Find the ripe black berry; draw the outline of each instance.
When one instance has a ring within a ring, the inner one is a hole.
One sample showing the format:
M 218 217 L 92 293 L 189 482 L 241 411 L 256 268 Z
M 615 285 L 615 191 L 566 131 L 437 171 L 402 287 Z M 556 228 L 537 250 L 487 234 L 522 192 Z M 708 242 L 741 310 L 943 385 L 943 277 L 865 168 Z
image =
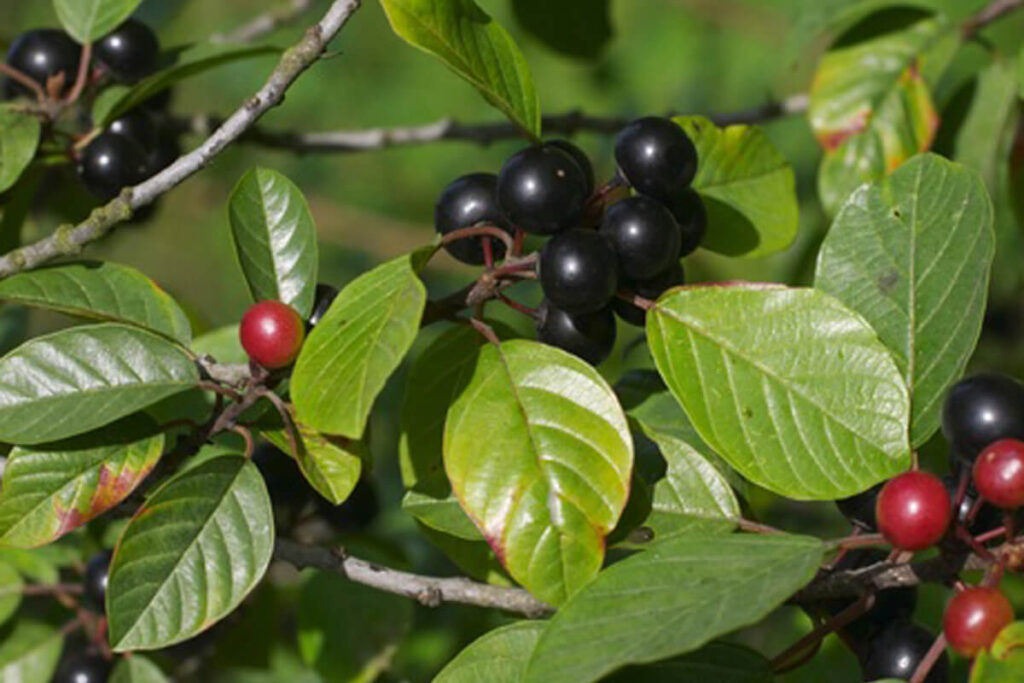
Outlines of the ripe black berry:
M 14 40 L 7 52 L 6 63 L 33 79 L 45 90 L 49 78 L 63 72 L 64 78 L 63 91 L 69 90 L 77 76 L 81 51 L 81 47 L 62 31 L 54 29 L 37 29 L 22 34 Z M 23 95 L 32 93 L 28 87 L 9 79 L 4 93 L 11 95 Z
M 619 201 L 607 209 L 599 232 L 609 240 L 617 254 L 621 274 L 628 279 L 643 280 L 652 278 L 668 269 L 678 258 L 681 236 L 679 227 L 669 210 L 658 201 L 642 196 L 634 196 Z
M 695 176 L 697 165 L 697 150 L 681 127 L 669 119 L 657 117 L 645 117 L 631 122 L 618 135 L 615 145 L 615 157 L 621 172 L 631 186 L 641 193 L 662 200 L 667 200 L 690 184 Z
M 108 680 L 111 668 L 111 664 L 101 656 L 97 654 L 83 652 L 70 655 L 62 662 L 53 679 L 53 683 L 104 683 Z
M 907 620 L 900 620 L 893 623 L 873 638 L 869 646 L 863 668 L 863 681 L 873 681 L 890 678 L 905 680 L 909 680 L 933 643 L 935 636 L 927 630 Z M 943 653 L 932 668 L 929 674 L 925 679 L 925 683 L 949 683 L 949 660 L 947 654 Z
M 133 19 L 129 19 L 98 41 L 93 48 L 96 59 L 105 66 L 118 81 L 132 83 L 156 71 L 159 55 L 159 42 L 154 32 L 146 24 Z
M 877 498 L 885 482 L 883 482 L 855 495 L 834 501 L 842 515 L 853 524 L 867 531 L 874 531 L 878 528 L 875 515 Z
M 109 124 L 107 131 L 126 138 L 132 141 L 148 153 L 157 146 L 158 128 L 151 114 L 142 108 L 136 108 L 124 114 Z
M 551 145 L 529 147 L 517 153 L 507 160 L 498 175 L 497 188 L 498 205 L 510 223 L 528 232 L 540 234 L 553 234 L 571 228 L 580 220 L 589 195 L 587 178 L 584 171 L 570 155 Z
M 986 373 L 972 376 L 961 380 L 950 389 L 945 401 L 942 418 L 942 431 L 958 456 L 972 462 L 984 448 L 997 441 L 1008 438 L 1024 439 L 1024 385 L 1007 375 Z
M 180 157 L 182 152 L 178 136 L 171 130 L 165 127 L 158 127 L 156 145 L 147 156 L 148 173 L 155 174 L 163 170 Z
M 330 285 L 322 283 L 318 283 L 315 290 L 314 302 L 313 309 L 308 320 L 308 327 L 311 329 L 319 322 L 330 307 L 339 292 L 338 289 Z
M 379 497 L 376 489 L 372 482 L 366 479 L 361 479 L 357 484 L 349 496 L 341 505 L 335 506 L 325 499 L 318 497 L 317 504 L 319 515 L 329 523 L 338 533 L 354 533 L 362 531 L 368 528 L 378 516 L 380 509 Z
M 859 643 L 867 643 L 881 630 L 894 621 L 911 618 L 917 603 L 917 587 L 901 587 L 882 590 L 876 592 L 873 606 L 860 617 L 844 627 L 844 631 Z M 847 571 L 865 568 L 886 560 L 888 553 L 877 549 L 855 549 L 846 552 L 834 566 L 832 571 Z M 826 602 L 825 607 L 833 616 L 856 601 L 851 599 L 837 599 Z
M 554 147 L 568 154 L 577 164 L 583 172 L 587 182 L 587 194 L 589 195 L 593 193 L 595 186 L 595 175 L 592 163 L 583 150 L 574 144 L 564 139 L 555 139 L 544 142 L 545 146 Z
M 942 478 L 950 497 L 954 504 L 954 522 L 964 523 L 970 511 L 978 499 L 978 495 L 972 484 L 968 484 L 964 495 L 959 506 L 955 506 L 955 499 L 960 477 L 956 474 L 948 474 Z M 986 503 L 981 506 L 976 514 L 973 523 L 967 528 L 973 535 L 982 534 L 1002 526 L 1003 520 L 1001 512 L 992 505 Z
M 92 607 L 102 613 L 105 608 L 105 598 L 108 581 L 109 567 L 112 555 L 111 551 L 102 551 L 91 558 L 87 563 L 84 575 L 84 593 Z
M 497 176 L 489 173 L 473 173 L 456 179 L 444 189 L 435 207 L 434 219 L 437 232 L 444 235 L 458 229 L 472 226 L 478 223 L 489 223 L 512 234 L 512 230 L 497 205 Z M 484 264 L 483 240 L 490 240 L 494 261 L 504 257 L 506 249 L 502 241 L 488 237 L 467 237 L 445 244 L 445 248 L 456 260 L 473 265 Z
M 614 347 L 616 332 L 615 322 L 611 309 L 607 307 L 591 313 L 570 314 L 556 307 L 548 301 L 544 301 L 538 309 L 537 337 L 540 342 L 565 350 L 596 366 L 606 359 Z
M 142 181 L 147 175 L 146 155 L 142 148 L 128 138 L 112 133 L 103 133 L 90 142 L 83 151 L 79 163 L 78 172 L 88 190 L 102 200 L 106 201 L 116 196 L 122 188 L 134 185 Z
M 707 211 L 703 201 L 698 192 L 691 188 L 687 188 L 681 192 L 674 194 L 666 204 L 680 227 L 681 241 L 679 256 L 684 257 L 695 251 L 702 242 L 705 236 L 707 227 Z
M 549 241 L 542 250 L 539 261 L 539 279 L 545 295 L 555 306 L 567 312 L 574 313 L 593 312 L 605 307 L 615 294 L 618 283 L 616 257 L 614 250 L 606 238 L 597 232 L 577 229 L 558 235 Z
M 677 261 L 664 272 L 649 280 L 635 282 L 627 280 L 620 282 L 620 289 L 630 292 L 649 300 L 655 300 L 670 288 L 684 284 L 685 276 L 682 264 Z M 613 309 L 618 316 L 624 321 L 637 326 L 644 327 L 646 320 L 646 312 L 647 311 L 621 299 L 615 298 L 612 303 Z

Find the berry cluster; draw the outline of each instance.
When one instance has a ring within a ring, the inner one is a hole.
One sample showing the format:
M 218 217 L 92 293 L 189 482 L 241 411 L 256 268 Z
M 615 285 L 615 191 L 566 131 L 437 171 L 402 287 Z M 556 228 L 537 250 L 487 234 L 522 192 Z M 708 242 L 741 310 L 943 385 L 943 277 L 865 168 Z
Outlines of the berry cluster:
M 951 472 L 941 479 L 927 472 L 912 470 L 849 498 L 837 501 L 838 508 L 854 525 L 865 531 L 879 531 L 896 550 L 915 552 L 943 542 L 939 550 L 947 552 L 951 543 L 962 542 L 978 552 L 987 553 L 983 543 L 1002 534 L 1012 541 L 1018 510 L 1024 506 L 1024 385 L 1007 376 L 998 374 L 979 374 L 961 380 L 949 391 L 943 409 L 942 430 L 951 447 Z M 877 593 L 875 604 L 867 614 L 843 630 L 859 645 L 866 680 L 909 677 L 930 646 L 932 637 L 907 620 L 914 606 L 907 596 L 893 597 L 894 589 Z M 1014 620 L 1012 606 L 997 588 L 985 585 L 960 589 L 946 608 L 943 629 L 950 646 L 967 658 L 989 647 L 1001 629 Z M 870 561 L 857 564 L 866 555 L 849 553 L 835 568 L 851 569 L 881 561 L 885 557 L 872 555 Z M 948 665 L 943 658 L 926 681 L 946 681 Z M 892 621 L 884 633 L 870 626 Z
M 504 231 L 517 249 L 526 233 L 552 238 L 540 250 L 536 271 L 545 297 L 536 313 L 538 340 L 568 350 L 593 364 L 599 364 L 613 348 L 616 330 L 614 313 L 630 324 L 643 326 L 646 311 L 632 304 L 632 295 L 654 300 L 669 288 L 683 284 L 685 276 L 679 260 L 700 246 L 706 227 L 706 214 L 700 196 L 689 187 L 697 168 L 697 150 L 682 128 L 667 118 L 647 117 L 632 122 L 619 133 L 614 147 L 619 175 L 602 188 L 596 188 L 592 163 L 580 149 L 566 140 L 553 140 L 521 150 L 507 160 L 498 174 L 475 173 L 459 177 L 444 189 L 435 208 L 435 229 L 442 235 L 481 226 Z M 460 261 L 493 269 L 495 261 L 519 258 L 519 254 L 507 254 L 506 242 L 490 235 L 472 234 L 443 242 L 447 252 Z M 614 200 L 615 190 L 628 183 L 635 194 Z
M 111 123 L 103 131 L 95 131 L 87 116 L 72 122 L 79 127 L 85 125 L 88 132 L 66 131 L 74 142 L 68 154 L 77 162 L 77 171 L 86 189 L 101 200 L 106 201 L 116 196 L 122 188 L 136 184 L 165 168 L 181 154 L 176 133 L 167 116 L 170 92 L 166 90 Z M 95 97 L 109 83 L 131 84 L 153 73 L 158 67 L 160 52 L 159 42 L 153 31 L 141 21 L 129 19 L 93 45 L 93 64 L 86 65 L 83 98 Z M 70 97 L 81 66 L 82 48 L 64 32 L 56 29 L 37 29 L 17 36 L 6 54 L 6 64 L 38 84 L 47 95 L 55 100 Z M 28 85 L 9 77 L 4 80 L 2 91 L 5 99 L 29 96 L 34 92 Z M 46 132 L 57 140 L 64 140 L 51 130 Z

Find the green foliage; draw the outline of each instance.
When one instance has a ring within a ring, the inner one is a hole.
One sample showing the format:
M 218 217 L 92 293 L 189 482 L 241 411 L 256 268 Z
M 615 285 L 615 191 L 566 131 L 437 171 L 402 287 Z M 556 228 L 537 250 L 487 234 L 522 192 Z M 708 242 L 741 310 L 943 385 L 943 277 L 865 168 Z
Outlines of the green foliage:
M 774 680 L 770 663 L 758 652 L 742 646 L 725 642 L 711 642 L 698 650 L 683 656 L 651 664 L 627 667 L 605 679 L 609 683 L 659 683 L 663 681 L 713 681 L 717 683 L 770 683 Z
M 80 43 L 92 42 L 114 29 L 132 14 L 139 5 L 142 0 L 53 0 L 54 8 L 60 21 L 68 33 Z
M 135 655 L 130 658 L 121 659 L 117 664 L 111 674 L 110 683 L 165 683 L 169 680 L 160 669 L 151 660 L 139 655 Z
M 37 117 L 5 105 L 0 107 L 0 193 L 14 185 L 31 162 L 36 152 L 39 142 L 41 126 Z
M 15 614 L 21 602 L 24 583 L 21 576 L 13 565 L 0 561 L 0 627 Z
M 63 638 L 57 629 L 43 623 L 27 619 L 19 619 L 0 634 L 0 681 L 49 681 L 55 670 L 61 653 Z
M 1024 642 L 1024 622 L 1016 621 L 1002 630 L 989 650 L 979 654 L 971 670 L 970 683 L 1011 683 L 1015 681 L 1019 681 L 1024 673 L 1024 655 L 1021 651 L 1021 646 Z
M 544 623 L 531 621 L 519 621 L 488 632 L 461 651 L 434 679 L 434 683 L 475 683 L 482 680 L 491 683 L 518 683 L 522 680 L 531 653 L 545 627 Z
M 512 9 L 519 24 L 535 38 L 559 53 L 576 58 L 594 60 L 600 56 L 612 38 L 614 32 L 611 15 L 611 0 L 563 0 L 557 3 L 551 3 L 546 0 L 511 0 Z

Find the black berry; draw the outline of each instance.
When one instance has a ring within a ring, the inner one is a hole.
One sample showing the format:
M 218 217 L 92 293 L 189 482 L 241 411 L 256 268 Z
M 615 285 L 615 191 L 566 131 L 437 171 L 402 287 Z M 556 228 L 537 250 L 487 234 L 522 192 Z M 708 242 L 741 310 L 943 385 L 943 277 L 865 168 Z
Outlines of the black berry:
M 86 565 L 83 582 L 84 592 L 86 597 L 94 609 L 103 612 L 105 608 L 105 599 L 108 581 L 109 567 L 112 555 L 111 551 L 102 551 L 91 558 Z
M 618 282 L 616 256 L 612 246 L 604 236 L 594 231 L 576 229 L 558 235 L 550 240 L 542 249 L 539 261 L 539 279 L 545 295 L 555 306 L 569 313 L 580 313 L 597 311 L 607 305 L 616 292 Z
M 570 314 L 556 307 L 548 301 L 544 301 L 538 309 L 537 337 L 540 342 L 568 351 L 593 365 L 598 365 L 610 354 L 614 346 L 616 333 L 615 321 L 611 309 L 607 307 L 592 313 Z
M 615 157 L 622 175 L 637 192 L 665 201 L 689 185 L 695 176 L 697 165 L 697 150 L 681 127 L 669 119 L 657 117 L 645 117 L 631 122 L 618 135 L 615 145 Z
M 125 137 L 109 132 L 100 135 L 90 142 L 82 152 L 78 168 L 78 172 L 88 190 L 102 200 L 107 201 L 116 196 L 122 188 L 134 185 L 142 181 L 147 176 L 147 161 L 145 152 L 133 141 Z
M 455 230 L 472 226 L 478 223 L 488 223 L 500 228 L 511 234 L 512 230 L 497 205 L 497 176 L 489 173 L 473 173 L 456 179 L 445 188 L 436 204 L 434 213 L 435 229 L 443 236 Z M 500 240 L 482 236 L 459 239 L 444 245 L 449 254 L 461 262 L 473 265 L 484 264 L 483 240 L 490 240 L 494 261 L 504 257 L 506 251 L 505 244 Z
M 866 643 L 880 631 L 894 621 L 908 619 L 912 616 L 917 604 L 917 587 L 899 587 L 877 591 L 872 608 L 843 629 L 859 643 Z M 834 572 L 861 569 L 874 565 L 887 559 L 888 553 L 877 549 L 855 549 L 846 552 L 833 568 Z M 828 602 L 826 607 L 834 616 L 856 601 L 836 599 Z
M 127 138 L 136 144 L 147 153 L 156 148 L 158 137 L 158 128 L 151 114 L 143 108 L 136 108 L 124 114 L 109 124 L 106 131 Z
M 702 242 L 705 236 L 707 227 L 707 211 L 704 203 L 698 192 L 690 187 L 676 194 L 666 203 L 680 228 L 681 239 L 679 257 L 685 257 L 694 251 Z
M 891 678 L 909 680 L 936 638 L 931 632 L 907 620 L 898 620 L 890 625 L 873 638 L 869 646 L 863 668 L 863 681 L 873 681 Z M 925 683 L 949 683 L 949 661 L 947 653 L 943 653 L 932 668 L 929 674 L 925 679 Z
M 853 524 L 867 531 L 877 531 L 877 524 L 875 514 L 877 497 L 885 482 L 876 485 L 858 494 L 834 501 L 842 515 Z
M 105 683 L 110 676 L 111 665 L 108 661 L 98 654 L 84 652 L 69 655 L 61 664 L 53 679 L 53 683 Z
M 151 149 L 147 157 L 148 173 L 155 174 L 163 170 L 181 156 L 182 150 L 178 137 L 173 131 L 166 127 L 158 127 L 155 147 Z
M 958 457 L 972 462 L 984 448 L 997 441 L 1008 438 L 1024 439 L 1024 385 L 1007 375 L 986 373 L 972 376 L 961 380 L 950 389 L 945 401 L 942 418 L 942 432 Z
M 64 73 L 63 91 L 70 89 L 76 79 L 79 66 L 81 47 L 62 31 L 53 29 L 37 29 L 18 36 L 11 45 L 6 56 L 6 63 L 33 79 L 45 90 L 49 78 Z M 31 94 L 31 90 L 25 86 L 12 80 L 8 80 L 4 94 L 13 95 Z
M 631 281 L 627 280 L 620 282 L 620 289 L 633 293 L 645 299 L 655 300 L 670 288 L 684 284 L 685 278 L 683 266 L 677 261 L 664 272 L 649 280 L 639 281 Z M 646 320 L 646 311 L 626 301 L 616 298 L 612 303 L 615 313 L 624 321 L 637 326 L 644 327 Z
M 652 278 L 668 269 L 678 258 L 681 236 L 679 227 L 669 210 L 656 200 L 642 196 L 634 196 L 619 201 L 607 209 L 599 232 L 609 240 L 616 252 L 621 274 L 626 278 L 634 280 L 644 280 Z
M 960 523 L 964 523 L 970 511 L 978 499 L 978 495 L 972 484 L 968 484 L 959 507 L 955 505 L 955 500 L 959 482 L 959 476 L 955 474 L 949 474 L 942 478 L 951 499 L 954 503 L 954 521 Z M 973 522 L 968 528 L 972 535 L 979 535 L 998 528 L 1004 523 L 1001 512 L 991 504 L 983 503 L 977 512 Z
M 313 309 L 308 320 L 308 326 L 310 329 L 316 325 L 327 311 L 339 293 L 338 289 L 330 285 L 322 283 L 318 283 L 315 290 L 314 302 Z
M 595 186 L 595 174 L 592 163 L 586 154 L 577 146 L 571 142 L 563 139 L 554 139 L 544 142 L 545 146 L 554 147 L 568 154 L 577 164 L 583 172 L 587 182 L 587 194 L 589 195 L 593 193 Z
M 541 234 L 554 234 L 572 227 L 580 220 L 588 198 L 588 180 L 585 173 L 569 154 L 549 145 L 530 147 L 520 151 L 507 160 L 498 175 L 497 188 L 498 205 L 511 223 L 527 232 Z
M 341 533 L 353 533 L 363 531 L 369 527 L 378 516 L 380 509 L 379 497 L 376 489 L 372 482 L 366 479 L 361 479 L 357 484 L 349 496 L 341 505 L 335 506 L 322 497 L 318 497 L 317 504 L 320 516 L 324 519 L 337 531 Z
M 159 53 L 159 42 L 154 32 L 146 24 L 133 19 L 129 19 L 98 41 L 94 47 L 95 58 L 106 67 L 118 81 L 132 83 L 153 73 L 157 69 Z

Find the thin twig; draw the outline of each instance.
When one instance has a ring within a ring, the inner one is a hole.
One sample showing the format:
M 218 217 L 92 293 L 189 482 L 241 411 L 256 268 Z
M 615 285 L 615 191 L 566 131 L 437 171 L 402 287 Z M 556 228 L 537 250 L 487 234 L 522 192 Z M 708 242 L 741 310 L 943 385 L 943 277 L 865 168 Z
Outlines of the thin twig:
M 1 61 L 0 62 L 0 72 L 11 78 L 31 90 L 39 102 L 46 100 L 46 94 L 41 84 L 23 72 Z
M 963 38 L 970 38 L 974 36 L 981 30 L 987 26 L 1003 18 L 1010 13 L 1024 7 L 1024 0 L 994 0 L 965 21 L 961 28 Z
M 75 103 L 81 95 L 88 81 L 89 69 L 92 53 L 92 43 L 85 43 L 82 47 L 79 64 L 79 68 L 75 81 L 71 90 L 64 101 L 65 106 Z
M 312 0 L 289 0 L 289 1 L 264 13 L 248 21 L 244 24 L 230 31 L 218 33 L 211 36 L 208 41 L 215 44 L 226 43 L 248 43 L 256 40 L 299 18 L 302 14 L 311 9 L 313 5 Z
M 485 236 L 497 239 L 504 243 L 508 252 L 511 253 L 514 247 L 512 236 L 505 230 L 492 224 L 486 223 L 482 223 L 473 226 L 457 229 L 445 234 L 441 241 L 442 245 L 449 244 L 460 239 Z
M 909 682 L 910 683 L 923 683 L 933 667 L 945 650 L 947 643 L 944 633 L 940 632 L 925 656 L 918 665 Z

